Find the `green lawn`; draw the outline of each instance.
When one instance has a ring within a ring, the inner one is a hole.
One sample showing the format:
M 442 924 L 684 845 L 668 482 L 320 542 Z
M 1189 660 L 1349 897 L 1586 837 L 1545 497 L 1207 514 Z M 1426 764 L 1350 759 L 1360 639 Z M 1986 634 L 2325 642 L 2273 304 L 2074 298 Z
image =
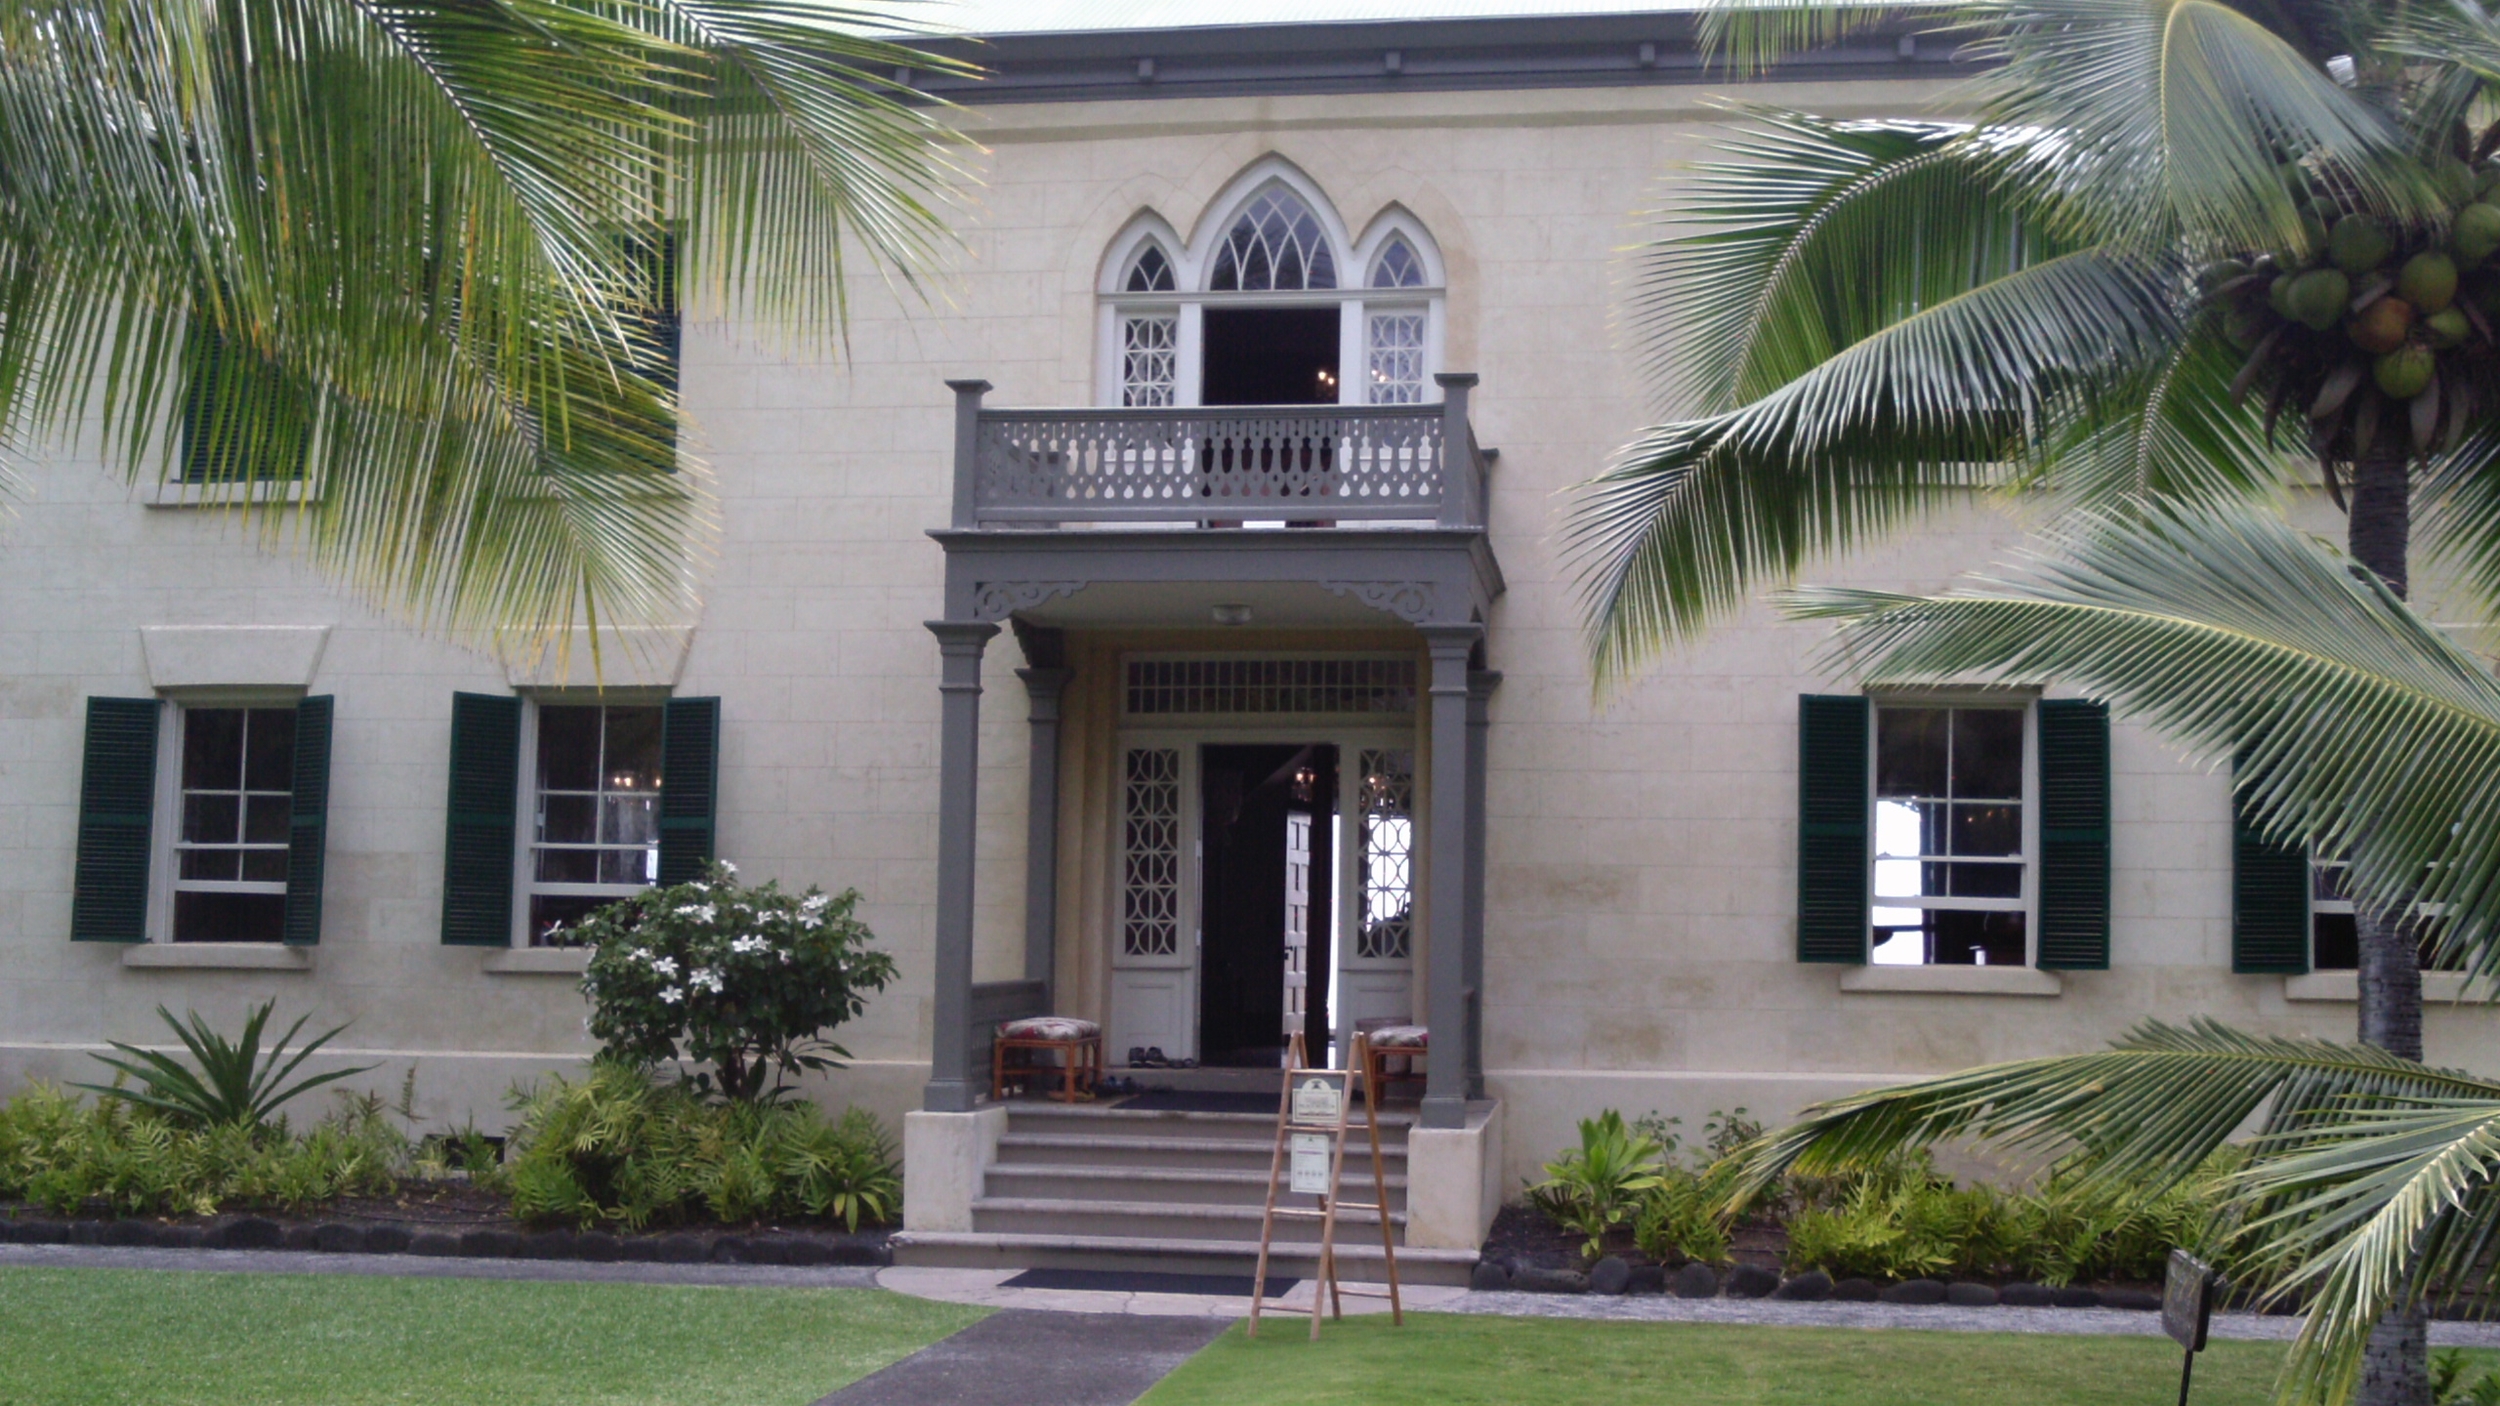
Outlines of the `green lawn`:
M 809 1290 L 0 1267 L 0 1406 L 364 1406 L 368 1403 L 507 1406 L 802 1406 L 985 1316 L 986 1311 L 866 1290 Z
M 1319 1344 L 1307 1342 L 1307 1319 L 1269 1319 L 1255 1342 L 1235 1328 L 1144 1397 L 1139 1406 L 1580 1406 L 1593 1402 L 1896 1406 L 2158 1406 L 2175 1401 L 2180 1352 L 2166 1339 L 1649 1324 L 1425 1314 L 1393 1329 L 1385 1315 L 1327 1324 Z M 2282 1350 L 2279 1345 L 2217 1341 L 2198 1361 L 2193 1406 L 2262 1406 Z

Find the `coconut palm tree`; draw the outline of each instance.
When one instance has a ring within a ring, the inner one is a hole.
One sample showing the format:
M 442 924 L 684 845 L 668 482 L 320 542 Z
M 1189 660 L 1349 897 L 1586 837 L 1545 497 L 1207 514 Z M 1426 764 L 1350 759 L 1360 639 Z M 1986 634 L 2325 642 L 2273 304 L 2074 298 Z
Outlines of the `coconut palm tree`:
M 2343 846 L 2363 884 L 2436 906 L 2441 951 L 2485 984 L 2500 977 L 2500 679 L 2351 558 L 2259 512 L 2169 507 L 2072 517 L 2022 575 L 1929 598 L 1826 588 L 1792 593 L 1792 615 L 1843 622 L 1833 662 L 1878 682 L 2054 675 L 2079 682 L 2213 758 L 2240 758 L 2240 783 L 2260 825 L 2275 835 Z M 2417 1321 L 2426 1294 L 2488 1287 L 2500 1238 L 2500 1080 L 2428 1067 L 2372 1044 L 2258 1037 L 2203 1021 L 2187 1029 L 2148 1023 L 2104 1053 L 2019 1061 L 1889 1088 L 1823 1104 L 1749 1150 L 1743 1185 L 1757 1191 L 1783 1171 L 1822 1172 L 1939 1138 L 1976 1137 L 2079 1160 L 2098 1185 L 2157 1190 L 2181 1180 L 2255 1119 L 2250 1162 L 2226 1183 L 2238 1231 L 2219 1245 L 2236 1280 L 2310 1304 L 2284 1383 L 2297 1400 L 2427 1403 L 2418 1340 L 2391 1340 L 2381 1323 Z
M 673 353 L 680 284 L 689 314 L 734 310 L 784 338 L 820 344 L 839 336 L 847 261 L 861 257 L 908 280 L 941 244 L 950 136 L 935 113 L 898 86 L 897 70 L 947 66 L 897 42 L 905 26 L 882 12 L 823 0 L 21 0 L 0 10 L 0 451 L 58 453 L 98 424 L 108 461 L 132 476 L 165 475 L 243 515 L 266 542 L 290 545 L 370 599 L 428 627 L 528 644 L 561 629 L 683 619 L 714 516 L 695 461 L 680 462 Z
M 1817 554 L 1845 549 L 1985 488 L 2042 487 L 2091 503 L 2149 500 L 2212 505 L 2275 489 L 2299 455 L 2350 514 L 2351 553 L 2402 596 L 2416 527 L 2488 596 L 2500 594 L 2500 268 L 2500 206 L 2485 202 L 2500 125 L 2486 126 L 2484 83 L 2500 76 L 2500 26 L 2472 0 L 1979 0 L 1924 11 L 1987 64 L 1965 94 L 1967 124 L 1866 123 L 1755 110 L 1725 160 L 1699 168 L 1646 261 L 1632 319 L 1651 351 L 1668 418 L 1639 436 L 1582 495 L 1573 519 L 1599 673 L 1618 677 Z M 2360 1038 L 2407 1059 L 2420 1057 L 2420 976 L 2403 893 L 2360 890 Z M 1739 69 L 1900 16 L 1897 11 L 1808 0 L 1722 0 L 1706 32 Z

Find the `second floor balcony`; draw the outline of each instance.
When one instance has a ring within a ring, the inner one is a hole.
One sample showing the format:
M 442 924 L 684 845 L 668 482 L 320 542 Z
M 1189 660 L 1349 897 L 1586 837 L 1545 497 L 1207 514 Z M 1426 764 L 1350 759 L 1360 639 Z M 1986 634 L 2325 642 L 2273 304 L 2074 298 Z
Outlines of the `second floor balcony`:
M 1401 621 L 1413 625 L 1481 622 L 1504 586 L 1486 531 L 1489 452 L 1479 448 L 1467 417 L 1473 375 L 1442 375 L 1440 404 L 998 409 L 985 404 L 986 381 L 950 382 L 957 394 L 951 521 L 932 533 L 947 557 L 947 620 L 1085 627 L 1177 627 L 1215 622 L 1310 627 Z
M 1203 528 L 1285 527 L 1302 529 L 1412 527 L 1482 531 L 1490 453 L 1479 449 L 1468 420 L 1468 398 L 1475 376 L 1436 376 L 1446 398 L 1439 404 L 1003 409 L 984 405 L 984 382 L 950 382 L 958 394 L 952 529 Z

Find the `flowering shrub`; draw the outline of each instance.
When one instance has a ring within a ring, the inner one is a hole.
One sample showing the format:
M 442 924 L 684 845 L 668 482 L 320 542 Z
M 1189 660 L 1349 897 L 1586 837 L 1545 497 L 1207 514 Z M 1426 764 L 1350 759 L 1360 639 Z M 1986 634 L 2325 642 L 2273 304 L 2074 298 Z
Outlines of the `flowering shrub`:
M 895 974 L 891 956 L 872 948 L 873 934 L 853 915 L 858 893 L 787 895 L 772 881 L 755 888 L 737 885 L 734 865 L 717 861 L 703 880 L 648 891 L 595 911 L 564 937 L 595 948 L 582 988 L 594 1004 L 588 1027 L 608 1059 L 644 1066 L 684 1060 L 708 1067 L 693 1076 L 698 1088 L 738 1101 L 780 1094 L 793 1071 L 831 1068 L 849 1053 L 823 1034 L 864 1011 L 866 994 L 882 989 Z

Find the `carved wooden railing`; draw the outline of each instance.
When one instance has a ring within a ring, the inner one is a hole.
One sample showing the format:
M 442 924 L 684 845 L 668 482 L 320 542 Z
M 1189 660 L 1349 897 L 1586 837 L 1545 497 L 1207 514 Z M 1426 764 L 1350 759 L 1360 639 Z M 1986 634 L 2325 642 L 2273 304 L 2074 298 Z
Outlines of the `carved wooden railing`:
M 949 382 L 958 394 L 953 525 L 1030 527 L 1085 523 L 1180 522 L 1229 527 L 1252 521 L 1323 525 L 1345 522 L 1420 521 L 1455 527 L 1481 527 L 1485 464 L 1468 424 L 1466 406 L 1474 376 L 1442 376 L 1445 402 L 1437 405 L 998 410 L 982 408 L 985 381 Z

